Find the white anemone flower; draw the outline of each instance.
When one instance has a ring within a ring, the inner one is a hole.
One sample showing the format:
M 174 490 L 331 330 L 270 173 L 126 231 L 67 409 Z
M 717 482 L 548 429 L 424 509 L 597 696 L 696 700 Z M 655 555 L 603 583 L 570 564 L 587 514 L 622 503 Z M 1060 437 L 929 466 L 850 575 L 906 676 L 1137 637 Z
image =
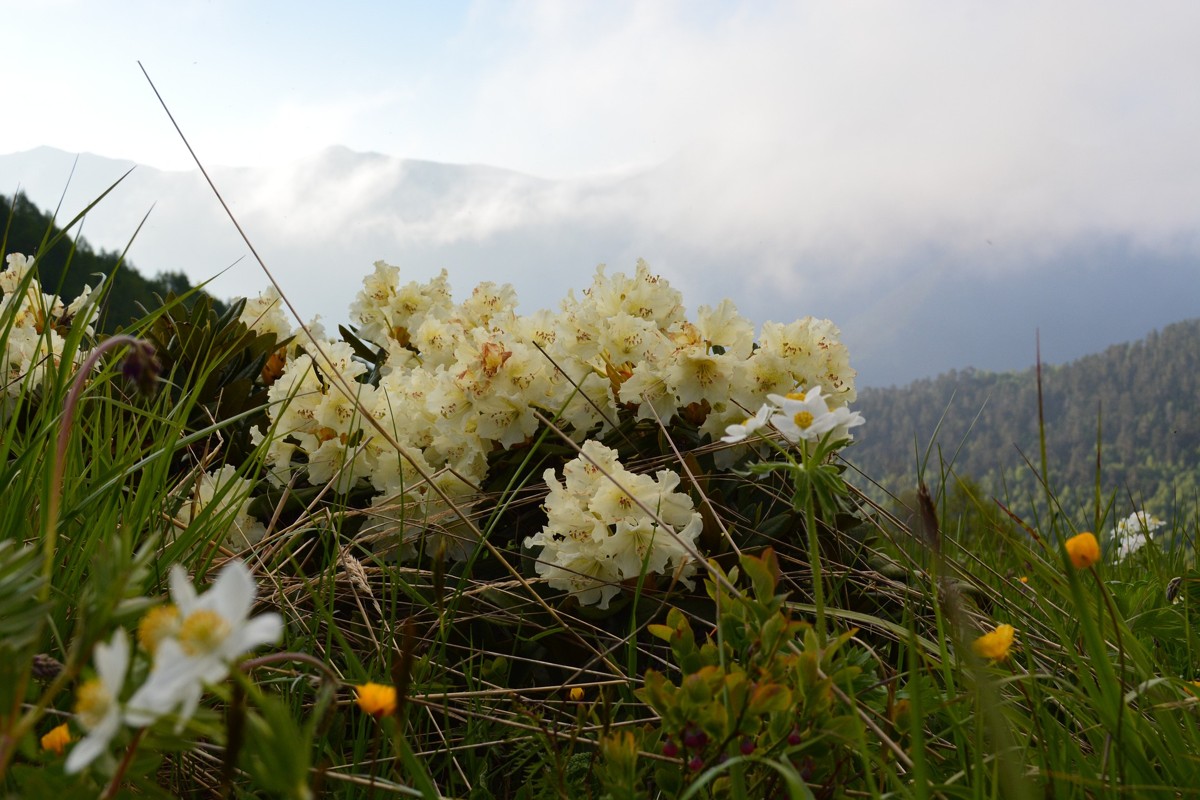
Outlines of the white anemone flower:
M 729 425 L 726 429 L 726 435 L 721 437 L 721 441 L 732 444 L 741 442 L 769 424 L 771 414 L 776 410 L 770 404 L 763 404 L 755 415 L 747 419 L 743 423 Z
M 171 597 L 178 614 L 178 623 L 155 647 L 153 668 L 144 683 L 127 702 L 126 720 L 132 725 L 145 725 L 170 712 L 177 711 L 180 727 L 196 710 L 205 685 L 216 684 L 227 677 L 231 663 L 255 647 L 280 641 L 283 630 L 282 618 L 274 612 L 249 618 L 256 591 L 255 582 L 248 568 L 240 560 L 228 562 L 206 594 L 198 595 L 182 567 L 174 564 L 170 573 Z
M 1122 560 L 1136 552 L 1153 540 L 1156 532 L 1166 524 L 1164 521 L 1143 511 L 1138 511 L 1119 521 L 1112 531 L 1112 537 L 1118 545 L 1117 559 Z
M 783 396 L 769 394 L 768 399 L 777 406 L 778 410 L 771 418 L 771 424 L 791 442 L 810 441 L 816 439 L 836 426 L 820 387 L 816 386 L 804 391 L 798 389 Z
M 806 390 L 792 392 L 785 396 L 771 394 L 767 398 L 778 406 L 779 411 L 771 417 L 771 424 L 791 442 L 812 441 L 831 431 L 841 428 L 843 432 L 864 422 L 863 416 L 842 406 L 831 411 L 819 385 Z
M 65 771 L 69 774 L 79 772 L 109 748 L 109 744 L 121 726 L 121 706 L 118 699 L 125 680 L 130 658 L 130 644 L 125 630 L 118 627 L 109 643 L 98 643 L 95 648 L 94 657 L 97 676 L 83 683 L 76 692 L 75 719 L 89 732 L 72 750 L 65 763 Z

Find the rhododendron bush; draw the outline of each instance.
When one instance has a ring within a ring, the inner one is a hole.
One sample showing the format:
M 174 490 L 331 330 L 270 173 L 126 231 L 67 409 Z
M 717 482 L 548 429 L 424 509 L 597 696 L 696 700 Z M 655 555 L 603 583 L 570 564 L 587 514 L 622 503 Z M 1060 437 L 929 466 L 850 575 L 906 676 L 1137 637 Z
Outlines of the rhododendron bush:
M 703 456 L 709 473 L 733 469 L 773 438 L 801 446 L 833 431 L 838 447 L 862 419 L 847 408 L 855 398 L 854 371 L 833 323 L 809 317 L 788 323 L 765 322 L 758 331 L 727 299 L 688 318 L 680 292 L 640 261 L 633 275 L 598 268 L 590 287 L 561 301 L 557 309 L 520 314 L 512 286 L 482 283 L 460 302 L 453 300 L 446 271 L 425 282 L 403 282 L 399 268 L 378 261 L 350 308 L 351 325 L 332 337 L 318 320 L 294 327 L 275 289 L 243 302 L 238 319 L 247 335 L 270 338 L 274 348 L 256 380 L 265 386 L 266 408 L 248 434 L 255 454 L 243 463 L 226 463 L 220 439 L 181 487 L 171 515 L 177 532 L 201 518 L 214 518 L 227 533 L 216 542 L 232 552 L 250 552 L 295 519 L 314 520 L 314 509 L 326 509 L 340 536 L 381 559 L 417 564 L 425 556 L 452 563 L 473 562 L 490 546 L 521 550 L 530 556 L 527 574 L 585 604 L 607 608 L 622 586 L 691 586 L 699 565 L 721 545 L 714 530 L 706 533 L 695 484 L 682 478 L 674 450 Z M 68 305 L 41 290 L 28 258 L 10 255 L 0 285 L 13 322 L 4 355 L 10 393 L 55 365 L 73 321 L 90 337 L 97 306 L 86 292 Z M 545 498 L 540 511 L 511 530 L 491 531 L 484 546 L 476 520 L 499 513 L 495 499 L 518 484 Z M 307 514 L 287 516 L 284 501 L 300 498 Z
M 789 323 L 765 322 L 758 334 L 728 299 L 687 318 L 680 293 L 640 261 L 633 276 L 598 269 L 590 288 L 564 298 L 557 310 L 520 314 L 512 286 L 481 283 L 460 303 L 453 300 L 445 271 L 428 282 L 402 282 L 399 268 L 378 262 L 350 309 L 352 327 L 334 340 L 318 324 L 294 331 L 273 289 L 247 303 L 241 318 L 256 331 L 271 332 L 292 343 L 279 351 L 284 367 L 269 389 L 269 425 L 253 432 L 265 452 L 266 479 L 277 486 L 332 484 L 339 492 L 365 495 L 366 531 L 378 550 L 409 560 L 433 551 L 462 562 L 476 552 L 475 532 L 455 516 L 479 504 L 505 455 L 526 449 L 548 426 L 582 448 L 580 467 L 566 469 L 566 489 L 546 470 L 548 526 L 523 542 L 539 550 L 537 571 L 552 587 L 570 590 L 581 602 L 607 605 L 618 583 L 644 572 L 694 574 L 700 523 L 677 473 L 661 469 L 654 478 L 632 473 L 618 462 L 629 429 L 688 429 L 696 443 L 717 443 L 730 425 L 741 424 L 772 395 L 812 386 L 831 411 L 855 400 L 854 371 L 833 323 L 809 317 Z M 715 464 L 728 468 L 751 449 L 743 445 L 718 449 Z M 616 499 L 601 509 L 577 499 L 606 493 L 639 499 L 635 505 Z
M 0 274 L 0 317 L 5 327 L 2 370 L 5 394 L 11 397 L 20 393 L 27 383 L 38 384 L 52 371 L 58 368 L 64 350 L 67 331 L 75 324 L 87 335 L 93 335 L 92 324 L 98 312 L 92 288 L 86 285 L 81 294 L 67 305 L 56 295 L 44 293 L 34 270 L 34 259 L 13 252 L 5 258 L 6 267 Z

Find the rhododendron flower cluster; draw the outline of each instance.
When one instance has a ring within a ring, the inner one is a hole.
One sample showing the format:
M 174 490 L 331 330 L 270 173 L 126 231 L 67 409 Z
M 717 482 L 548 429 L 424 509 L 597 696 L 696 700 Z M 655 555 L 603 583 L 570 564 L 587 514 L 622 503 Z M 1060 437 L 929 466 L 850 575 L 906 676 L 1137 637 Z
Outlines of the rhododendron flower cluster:
M 67 306 L 57 295 L 45 294 L 36 276 L 29 275 L 36 260 L 14 252 L 6 257 L 6 269 L 0 272 L 0 318 L 6 328 L 0 376 L 9 397 L 20 393 L 25 377 L 32 371 L 36 383 L 60 363 L 65 344 L 62 332 L 73 324 L 82 324 L 89 335 L 93 333 L 92 325 L 98 313 L 98 305 L 92 296 L 93 290 L 89 285 Z
M 535 570 L 553 588 L 570 592 L 582 604 L 605 609 L 624 581 L 635 581 L 644 574 L 672 575 L 690 587 L 696 568 L 695 541 L 702 528 L 702 518 L 687 495 L 677 491 L 679 474 L 663 469 L 653 477 L 630 472 L 619 463 L 617 452 L 591 439 L 583 444 L 581 455 L 564 466 L 561 484 L 552 468 L 543 474 L 550 491 L 545 503 L 548 520 L 542 531 L 524 540 L 525 547 L 539 548 Z
M 803 385 L 813 387 L 831 412 L 855 399 L 854 374 L 834 324 L 809 317 L 789 324 L 765 322 L 756 344 L 753 327 L 727 299 L 715 307 L 701 307 L 694 322 L 685 317 L 681 294 L 640 261 L 633 276 L 598 269 L 592 285 L 579 296 L 570 293 L 557 310 L 518 315 L 513 287 L 483 282 L 461 303 L 453 302 L 445 272 L 426 282 L 400 283 L 398 268 L 379 261 L 350 309 L 359 339 L 380 349 L 384 360 L 375 376 L 347 343 L 314 338 L 296 349 L 270 391 L 271 431 L 255 433 L 265 446 L 271 481 L 287 483 L 297 463 L 306 462 L 308 482 L 316 486 L 337 478 L 339 488 L 367 484 L 375 491 L 376 535 L 392 530 L 410 555 L 427 521 L 448 515 L 445 496 L 462 509 L 488 476 L 488 455 L 526 443 L 540 428 L 539 414 L 553 418 L 577 442 L 605 435 L 621 418 L 666 423 L 683 418 L 714 440 L 772 395 Z M 277 313 L 279 297 L 271 291 L 247 304 L 243 319 L 260 330 L 291 335 Z M 450 557 L 466 559 L 475 544 L 463 530 L 446 533 Z M 719 465 L 729 465 L 737 453 L 720 452 Z
M 218 516 L 227 522 L 227 531 L 225 543 L 237 549 L 243 549 L 260 541 L 265 534 L 265 526 L 249 514 L 250 494 L 254 485 L 251 480 L 239 477 L 234 466 L 226 465 L 216 470 L 200 474 L 193 486 L 190 500 L 184 503 L 178 514 L 180 521 L 186 525 L 207 508 L 209 513 Z

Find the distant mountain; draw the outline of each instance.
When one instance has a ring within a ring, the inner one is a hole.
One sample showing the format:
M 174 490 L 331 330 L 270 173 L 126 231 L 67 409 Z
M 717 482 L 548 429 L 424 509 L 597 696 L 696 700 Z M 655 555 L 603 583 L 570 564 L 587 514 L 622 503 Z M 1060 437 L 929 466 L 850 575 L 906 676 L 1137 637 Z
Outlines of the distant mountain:
M 830 318 L 841 328 L 862 386 L 898 385 L 967 365 L 994 371 L 1032 366 L 1038 329 L 1045 358 L 1059 363 L 1198 314 L 1200 237 L 1160 237 L 1151 242 L 1101 231 L 1025 242 L 943 236 L 932 222 L 925 241 L 854 253 L 844 230 L 824 232 L 822 222 L 726 189 L 717 174 L 706 171 L 703 152 L 627 173 L 550 181 L 494 167 L 432 163 L 334 147 L 289 165 L 259 168 L 212 167 L 210 173 L 256 247 L 304 317 L 319 313 L 329 322 L 347 321 L 349 305 L 376 259 L 401 266 L 404 280 L 425 280 L 445 267 L 460 298 L 480 281 L 512 282 L 526 311 L 555 306 L 568 291 L 587 288 L 599 263 L 614 271 L 630 271 L 641 257 L 682 291 L 690 312 L 728 297 L 754 322 L 793 320 L 808 315 Z M 128 250 L 134 262 L 150 270 L 184 273 L 193 284 L 215 277 L 209 289 L 220 298 L 257 293 L 268 283 L 197 170 L 171 172 L 138 166 L 87 218 L 82 235 L 104 250 L 124 250 L 143 216 L 150 215 Z M 40 148 L 0 157 L 0 194 L 22 189 L 40 208 L 62 207 L 60 217 L 74 215 L 134 164 Z M 865 225 L 867 217 L 836 221 L 845 228 Z
M 1179 512 L 1193 517 L 1200 505 L 1200 318 L 1167 326 L 1142 340 L 1114 346 L 1061 366 L 1043 365 L 1042 382 L 1049 483 L 1066 511 L 1082 523 L 1092 519 L 1099 457 L 1101 494 L 1107 499 L 1115 494 L 1118 516 L 1128 515 L 1136 504 L 1164 518 Z M 1034 470 L 1041 471 L 1036 370 L 996 373 L 967 369 L 915 382 L 903 388 L 862 390 L 856 406 L 868 420 L 856 442 L 846 453 L 851 462 L 872 480 L 895 494 L 917 487 L 917 470 L 927 452 L 925 482 L 936 488 L 942 469 L 977 483 L 987 495 L 1009 501 L 1024 513 L 1042 498 Z M 865 479 L 858 483 L 880 496 Z
M 622 224 L 603 208 L 610 179 L 557 183 L 487 166 L 438 164 L 334 148 L 289 166 L 262 168 L 212 167 L 209 172 L 255 246 L 305 317 L 319 312 L 328 321 L 346 321 L 349 306 L 376 259 L 401 265 L 405 280 L 425 279 L 447 267 L 454 289 L 462 296 L 483 280 L 514 283 L 527 310 L 554 305 L 571 289 L 586 288 L 598 263 L 609 260 L 615 269 L 632 269 L 641 252 L 617 233 Z M 194 282 L 212 278 L 211 291 L 223 297 L 257 293 L 269 283 L 198 171 L 169 172 L 138 166 L 87 216 L 83 236 L 108 248 L 124 248 L 144 215 L 150 214 L 128 251 L 137 263 L 187 274 Z M 47 147 L 0 157 L 0 186 L 19 187 L 39 205 L 75 214 L 135 165 L 85 154 L 78 158 Z

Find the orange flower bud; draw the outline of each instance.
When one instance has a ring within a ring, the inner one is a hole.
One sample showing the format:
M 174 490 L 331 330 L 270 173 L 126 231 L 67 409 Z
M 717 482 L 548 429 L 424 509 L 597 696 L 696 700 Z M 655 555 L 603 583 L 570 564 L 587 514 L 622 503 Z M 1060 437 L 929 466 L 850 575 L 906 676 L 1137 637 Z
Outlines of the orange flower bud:
M 357 705 L 365 712 L 377 718 L 391 715 L 395 712 L 396 704 L 396 692 L 393 686 L 368 682 L 368 683 L 355 687 Z
M 973 649 L 978 656 L 995 661 L 1002 661 L 1007 659 L 1014 641 L 1015 630 L 1011 624 L 1000 624 L 994 630 L 979 637 L 972 644 Z
M 50 730 L 50 731 L 41 737 L 40 742 L 43 750 L 54 753 L 61 756 L 65 750 L 66 746 L 70 743 L 72 738 L 66 722 Z
M 1065 543 L 1066 550 L 1073 566 L 1077 569 L 1085 569 L 1091 567 L 1099 561 L 1101 556 L 1099 544 L 1092 532 L 1084 532 L 1068 539 Z

